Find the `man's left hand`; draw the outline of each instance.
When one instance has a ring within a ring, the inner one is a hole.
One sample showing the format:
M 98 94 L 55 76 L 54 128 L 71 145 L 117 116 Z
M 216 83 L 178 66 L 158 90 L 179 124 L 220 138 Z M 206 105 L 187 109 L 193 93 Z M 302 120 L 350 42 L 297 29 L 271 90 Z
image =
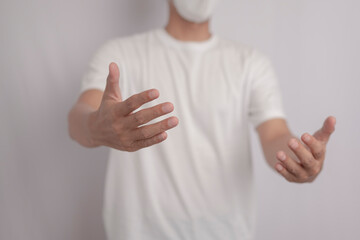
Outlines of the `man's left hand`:
M 325 156 L 326 146 L 333 131 L 334 133 L 336 121 L 335 117 L 328 117 L 325 121 L 321 129 L 320 129 L 312 135 L 306 133 L 301 136 L 301 139 L 305 144 L 295 138 L 290 139 L 288 143 L 289 148 L 295 154 L 292 157 L 284 151 L 277 151 L 277 159 L 280 161 L 276 163 L 275 167 L 278 172 L 290 182 L 304 183 L 305 182 L 312 182 L 318 175 L 323 167 Z

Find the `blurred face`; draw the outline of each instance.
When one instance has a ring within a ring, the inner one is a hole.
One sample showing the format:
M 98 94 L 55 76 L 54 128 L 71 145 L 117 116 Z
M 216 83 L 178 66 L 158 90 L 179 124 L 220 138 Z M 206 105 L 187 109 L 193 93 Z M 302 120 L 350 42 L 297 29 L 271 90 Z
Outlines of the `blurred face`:
M 174 5 L 179 15 L 188 21 L 197 23 L 201 23 L 206 21 L 210 18 L 214 11 L 217 3 L 218 3 L 218 0 L 170 0 Z

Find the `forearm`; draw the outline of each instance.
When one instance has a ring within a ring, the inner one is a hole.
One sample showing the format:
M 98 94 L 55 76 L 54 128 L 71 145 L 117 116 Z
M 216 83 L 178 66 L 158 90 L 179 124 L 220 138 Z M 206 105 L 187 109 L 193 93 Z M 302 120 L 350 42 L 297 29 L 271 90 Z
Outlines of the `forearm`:
M 77 102 L 71 110 L 68 116 L 68 126 L 69 134 L 72 139 L 76 141 L 83 146 L 91 148 L 99 146 L 92 141 L 91 135 L 89 127 L 89 122 L 91 119 L 92 113 L 93 115 L 96 110 L 96 109 L 89 105 L 85 103 Z
M 294 155 L 290 148 L 288 147 L 288 143 L 291 138 L 296 138 L 294 135 L 289 132 L 284 134 L 280 135 L 275 138 L 267 140 L 262 142 L 262 146 L 264 155 L 267 162 L 272 168 L 275 168 L 275 165 L 278 161 L 276 157 L 277 152 L 280 150 L 284 151 L 286 154 L 293 157 Z

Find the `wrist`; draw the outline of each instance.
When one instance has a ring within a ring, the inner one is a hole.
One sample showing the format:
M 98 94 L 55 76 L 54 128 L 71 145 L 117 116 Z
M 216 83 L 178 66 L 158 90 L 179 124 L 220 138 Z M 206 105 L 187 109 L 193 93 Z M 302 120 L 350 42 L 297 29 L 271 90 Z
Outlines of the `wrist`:
M 97 147 L 102 145 L 98 139 L 98 126 L 97 121 L 98 111 L 93 111 L 88 114 L 86 122 L 87 130 L 87 140 L 90 147 Z

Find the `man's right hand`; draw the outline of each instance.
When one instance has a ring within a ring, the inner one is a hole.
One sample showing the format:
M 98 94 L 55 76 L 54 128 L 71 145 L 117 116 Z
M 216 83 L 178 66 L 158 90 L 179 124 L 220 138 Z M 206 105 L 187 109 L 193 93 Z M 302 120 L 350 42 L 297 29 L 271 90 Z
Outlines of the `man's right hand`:
M 178 119 L 175 117 L 170 117 L 159 122 L 147 125 L 144 125 L 152 120 L 169 113 L 173 111 L 174 107 L 170 102 L 163 103 L 149 108 L 138 111 L 134 113 L 133 112 L 144 104 L 153 100 L 159 97 L 159 92 L 155 89 L 148 90 L 134 95 L 123 101 L 121 95 L 119 85 L 119 67 L 114 63 L 109 64 L 109 73 L 106 86 L 99 109 L 91 114 L 88 121 L 88 126 L 90 131 L 91 139 L 94 145 L 103 145 L 120 150 L 132 152 L 164 141 L 167 137 L 166 131 L 178 125 Z

